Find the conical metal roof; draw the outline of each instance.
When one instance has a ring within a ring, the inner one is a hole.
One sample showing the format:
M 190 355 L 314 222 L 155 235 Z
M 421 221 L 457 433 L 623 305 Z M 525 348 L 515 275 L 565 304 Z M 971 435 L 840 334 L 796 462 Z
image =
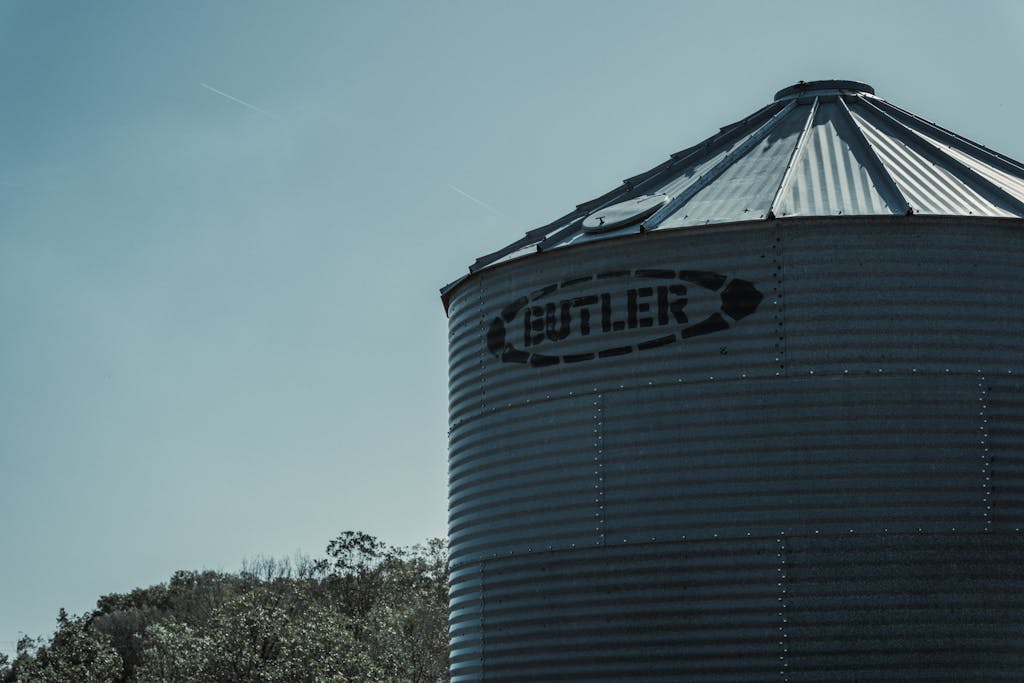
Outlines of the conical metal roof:
M 469 272 L 534 251 L 547 251 L 589 241 L 643 232 L 757 220 L 781 220 L 811 217 L 916 215 L 1024 218 L 1024 164 L 986 148 L 877 97 L 870 86 L 855 81 L 827 80 L 800 83 L 779 91 L 769 105 L 694 146 L 676 153 L 659 166 L 629 179 L 613 191 L 581 205 L 566 216 L 534 230 L 507 247 L 476 260 Z

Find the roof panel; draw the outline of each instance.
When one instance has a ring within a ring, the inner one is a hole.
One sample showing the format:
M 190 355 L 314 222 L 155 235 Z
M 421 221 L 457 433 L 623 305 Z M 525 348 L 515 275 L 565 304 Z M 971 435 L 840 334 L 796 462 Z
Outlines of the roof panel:
M 888 130 L 878 128 L 858 111 L 854 111 L 853 115 L 889 173 L 896 182 L 916 214 L 1008 217 L 1012 214 L 994 205 L 959 179 L 953 172 L 935 164 Z
M 932 145 L 942 148 L 945 152 L 970 168 L 977 173 L 1005 191 L 1013 195 L 1019 199 L 1024 200 L 1024 179 L 1008 173 L 994 166 L 990 165 L 955 148 L 945 144 L 919 131 L 914 131 L 921 137 Z
M 839 102 L 821 102 L 799 159 L 795 165 L 789 191 L 782 197 L 775 215 L 779 218 L 794 216 L 875 215 L 899 214 L 904 212 L 886 200 L 877 187 L 870 171 L 872 151 L 857 143 L 857 137 L 841 111 Z
M 773 103 L 722 129 L 702 142 L 672 155 L 669 160 L 633 177 L 606 194 L 582 204 L 562 218 L 530 231 L 509 245 L 475 261 L 471 272 L 535 252 L 627 235 L 655 228 L 677 228 L 739 221 L 859 215 L 870 216 L 914 213 L 971 217 L 1024 218 L 1024 166 L 874 96 L 871 87 L 854 81 L 813 81 L 781 90 Z M 585 234 L 580 224 L 592 212 L 645 195 L 666 194 L 666 204 L 651 217 L 601 233 Z
M 658 227 L 667 228 L 761 219 L 766 217 L 811 109 L 810 104 L 796 106 L 769 131 L 763 140 L 738 159 L 717 178 L 701 190 L 678 210 L 663 221 Z

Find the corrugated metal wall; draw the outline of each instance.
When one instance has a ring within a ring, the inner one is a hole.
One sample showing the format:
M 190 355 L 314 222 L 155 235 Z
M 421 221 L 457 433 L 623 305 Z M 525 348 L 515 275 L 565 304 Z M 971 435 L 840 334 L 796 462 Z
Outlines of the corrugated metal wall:
M 482 271 L 458 287 L 450 302 L 450 495 L 452 675 L 454 681 L 622 681 L 1019 680 L 1024 662 L 1024 402 L 1024 308 L 1019 305 L 1024 248 L 1020 222 L 904 219 L 797 221 L 649 234 L 558 250 Z M 744 281 L 764 296 L 756 303 Z

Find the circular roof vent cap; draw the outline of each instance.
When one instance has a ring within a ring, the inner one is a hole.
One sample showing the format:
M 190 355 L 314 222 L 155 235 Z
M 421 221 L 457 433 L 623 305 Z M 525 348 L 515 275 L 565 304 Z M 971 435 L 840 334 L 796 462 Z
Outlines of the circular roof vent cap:
M 596 210 L 585 219 L 582 224 L 584 231 L 588 233 L 601 233 L 637 223 L 653 214 L 667 202 L 669 198 L 665 195 L 644 195 Z
M 858 92 L 874 95 L 875 91 L 873 87 L 862 82 L 847 80 L 819 80 L 807 82 L 803 81 L 778 91 L 774 97 L 774 101 L 793 99 L 812 94 L 837 94 L 842 91 L 849 92 Z

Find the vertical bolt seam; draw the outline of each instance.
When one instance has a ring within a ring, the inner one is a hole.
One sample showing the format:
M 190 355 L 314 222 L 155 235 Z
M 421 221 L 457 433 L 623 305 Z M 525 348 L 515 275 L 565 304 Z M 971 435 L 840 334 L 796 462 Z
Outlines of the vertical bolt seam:
M 594 416 L 594 463 L 595 489 L 596 493 L 595 500 L 595 516 L 597 520 L 597 545 L 604 546 L 606 542 L 605 482 L 604 427 L 603 422 L 604 404 L 603 393 L 598 393 L 594 402 L 595 407 Z
M 978 382 L 980 407 L 979 411 L 980 425 L 980 440 L 982 465 L 982 487 L 983 491 L 982 506 L 985 532 L 990 532 L 992 528 L 992 487 L 991 483 L 992 471 L 992 457 L 990 449 L 990 441 L 988 427 L 988 413 L 989 391 L 984 373 L 979 370 L 978 375 Z
M 780 664 L 779 671 L 781 680 L 785 683 L 789 682 L 788 624 L 787 607 L 788 607 L 786 555 L 786 545 L 784 536 L 780 536 L 777 540 L 777 562 L 776 573 L 779 625 L 779 660 Z
M 783 253 L 783 232 L 777 223 L 774 232 L 774 241 L 771 247 L 773 256 L 772 262 L 773 296 L 775 301 L 776 337 L 776 364 L 778 373 L 784 376 L 789 376 L 789 365 L 786 360 L 784 281 L 785 277 L 785 263 Z
M 480 626 L 479 630 L 480 676 L 481 683 L 485 680 L 485 665 L 486 661 L 485 652 L 485 603 L 486 589 L 485 561 L 479 562 L 480 584 L 480 611 L 479 620 Z

